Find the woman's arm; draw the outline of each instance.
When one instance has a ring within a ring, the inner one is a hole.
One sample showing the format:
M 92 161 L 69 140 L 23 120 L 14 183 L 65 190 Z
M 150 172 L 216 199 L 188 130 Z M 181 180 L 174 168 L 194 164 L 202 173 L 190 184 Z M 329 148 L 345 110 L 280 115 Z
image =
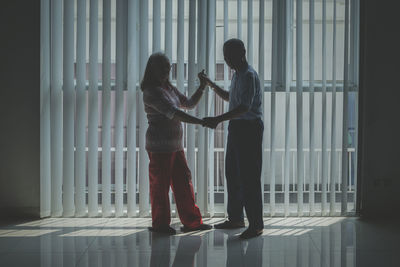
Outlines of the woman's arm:
M 193 109 L 198 103 L 201 98 L 205 88 L 207 84 L 206 80 L 204 78 L 204 70 L 198 74 L 199 80 L 200 80 L 200 84 L 198 88 L 195 92 L 189 99 L 184 95 L 177 90 L 177 93 L 179 97 L 181 103 L 181 107 L 187 109 Z
M 204 126 L 204 120 L 198 118 L 190 115 L 180 110 L 176 110 L 175 115 L 174 113 L 174 118 L 178 119 L 180 121 L 193 124 L 199 124 L 203 126 Z

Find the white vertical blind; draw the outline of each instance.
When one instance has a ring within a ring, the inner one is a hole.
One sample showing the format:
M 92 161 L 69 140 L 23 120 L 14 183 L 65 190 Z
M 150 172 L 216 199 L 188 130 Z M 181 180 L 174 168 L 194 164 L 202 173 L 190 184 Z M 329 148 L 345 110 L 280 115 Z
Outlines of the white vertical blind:
M 332 113 L 331 124 L 331 155 L 330 160 L 331 158 L 330 167 L 330 216 L 335 215 L 336 181 L 337 183 L 337 172 L 336 155 L 337 157 L 336 148 L 336 14 L 337 16 L 336 9 L 337 9 L 336 0 L 334 0 L 333 5 L 334 5 L 333 10 L 333 43 L 332 48 L 333 46 L 332 61 L 332 110 L 331 115 Z
M 209 76 L 211 80 L 215 80 L 215 38 L 216 18 L 216 0 L 209 0 L 208 5 L 208 38 L 207 36 L 208 43 L 207 47 L 208 63 L 208 70 Z M 208 169 L 209 189 L 209 208 L 210 216 L 214 216 L 214 160 L 215 156 L 214 149 L 214 144 L 215 140 L 214 135 L 215 131 L 211 129 L 208 129 L 208 136 L 206 153 L 208 153 L 207 160 Z M 210 89 L 208 92 L 207 115 L 211 117 L 215 116 L 215 95 L 214 91 Z
M 172 0 L 165 0 L 165 52 L 168 58 L 169 57 L 171 60 L 172 52 Z
M 149 161 L 147 153 L 145 149 L 145 136 L 147 124 L 147 120 L 144 111 L 143 95 L 140 90 L 139 97 L 139 165 L 139 216 L 147 216 L 149 213 L 149 188 L 148 165 Z M 139 50 L 140 48 L 139 77 L 143 77 L 145 68 L 147 63 L 149 51 L 148 44 L 148 1 L 140 1 L 140 36 L 139 34 L 140 43 Z
M 74 74 L 74 1 L 64 1 L 63 46 L 63 217 L 69 217 L 73 216 L 75 212 L 74 201 L 74 128 L 75 106 Z
M 63 211 L 62 202 L 62 147 L 63 143 L 62 136 L 62 54 L 62 0 L 53 0 L 51 3 L 52 12 L 51 21 L 51 40 L 52 44 L 51 51 L 51 171 L 52 181 L 51 186 L 52 190 L 51 207 L 51 216 L 56 217 L 61 216 Z
M 265 14 L 265 0 L 260 0 L 259 11 L 259 79 L 261 84 L 262 104 L 263 109 L 265 105 L 265 98 L 264 77 L 264 66 L 265 58 L 264 54 L 265 44 L 264 26 Z M 264 209 L 264 187 L 265 183 L 266 165 L 265 153 L 264 152 L 266 149 L 266 143 L 265 138 L 263 138 L 262 149 L 262 159 L 263 165 L 262 163 L 261 185 L 262 195 L 263 211 Z M 267 112 L 264 112 L 264 122 L 267 121 Z
M 304 175 L 304 163 L 303 130 L 303 66 L 303 53 L 302 49 L 303 35 L 302 27 L 303 21 L 303 14 L 302 10 L 303 6 L 303 0 L 297 0 L 296 3 L 296 98 L 297 120 L 296 127 L 297 125 L 297 180 L 297 192 L 298 215 L 301 216 L 303 215 L 303 197 Z
M 75 215 L 79 217 L 86 215 L 86 138 L 86 0 L 78 0 L 77 5 L 77 31 L 76 54 L 76 115 L 75 144 L 76 148 L 75 159 L 75 206 L 76 210 Z
M 352 78 L 353 84 L 354 82 L 354 87 L 358 88 L 359 80 L 358 81 L 359 73 L 358 75 L 359 67 L 358 63 L 359 61 L 359 55 L 358 51 L 359 43 L 359 12 L 360 4 L 359 0 L 353 0 L 351 3 L 353 12 L 351 18 L 350 25 L 352 26 L 350 36 L 353 38 L 352 43 L 352 49 L 351 53 L 353 60 L 352 59 L 353 64 L 350 65 L 350 68 L 354 70 Z M 357 174 L 358 148 L 358 94 L 356 94 L 355 101 L 355 122 L 354 141 L 354 145 L 355 149 L 353 166 L 354 168 L 354 194 L 353 199 L 356 200 L 357 198 Z
M 128 33 L 127 47 L 128 45 L 127 54 L 127 70 L 128 74 L 127 81 L 128 99 L 127 104 L 128 108 L 127 135 L 128 148 L 127 155 L 127 192 L 128 196 L 127 201 L 128 216 L 132 217 L 136 216 L 137 205 L 136 204 L 136 111 L 137 106 L 136 103 L 137 88 L 136 86 L 138 78 L 138 62 L 137 58 L 138 52 L 138 34 L 137 30 L 139 2 L 138 0 L 128 0 Z
M 323 0 L 322 11 L 322 72 L 322 153 L 321 151 L 322 157 L 321 164 L 322 186 L 321 207 L 322 215 L 325 216 L 327 211 L 327 190 L 328 168 L 327 140 L 327 105 L 326 86 L 327 88 L 326 74 L 327 70 L 326 69 L 327 62 L 326 61 L 327 50 L 326 45 L 327 38 L 326 33 L 326 0 Z
M 248 13 L 247 30 L 248 38 L 247 53 L 248 61 L 250 65 L 253 65 L 253 0 L 248 0 Z
M 159 0 L 153 0 L 153 43 L 152 41 L 153 48 L 153 52 L 157 52 L 161 50 L 161 1 Z
M 242 38 L 242 0 L 237 0 L 237 38 L 240 39 Z
M 229 25 L 229 17 L 228 0 L 224 0 L 224 31 L 224 41 L 225 43 L 228 39 Z M 229 68 L 225 61 L 224 63 L 224 88 L 225 90 L 229 90 Z M 228 132 L 228 122 L 224 122 L 223 124 L 224 134 L 224 160 L 226 157 L 227 140 Z M 226 186 L 224 186 L 224 214 L 226 217 L 227 213 L 227 207 L 228 195 Z M 228 102 L 224 100 L 224 112 L 228 112 Z M 224 173 L 225 175 L 225 170 Z M 225 178 L 224 176 L 223 179 Z
M 165 52 L 166 56 L 170 59 L 171 62 L 172 58 L 172 0 L 165 0 Z M 172 205 L 172 191 L 169 191 L 169 196 L 170 202 Z M 170 73 L 170 80 L 172 77 L 172 70 Z M 171 209 L 171 213 L 173 209 L 173 207 L 172 206 Z
M 270 132 L 271 130 L 270 139 L 270 167 L 269 171 L 270 181 L 270 212 L 271 216 L 275 216 L 275 192 L 276 174 L 275 170 L 276 166 L 275 155 L 276 144 L 275 140 L 276 130 L 276 91 L 278 76 L 278 29 L 279 13 L 278 4 L 279 6 L 278 0 L 273 0 L 273 7 L 272 42 L 272 52 L 271 59 L 272 57 L 271 68 L 271 75 L 272 73 L 271 82 L 271 123 Z
M 41 21 L 41 30 L 40 35 L 41 49 L 40 53 L 41 63 L 40 100 L 40 171 L 41 175 L 40 184 L 40 217 L 45 217 L 50 216 L 51 212 L 51 149 L 50 151 L 51 146 L 50 137 L 51 139 L 50 126 L 50 62 L 51 57 L 50 52 L 50 0 L 41 0 L 41 12 L 42 16 Z
M 123 98 L 124 84 L 124 35 L 126 34 L 124 31 L 124 0 L 117 0 L 116 13 L 116 63 L 115 102 L 115 124 L 114 128 L 115 144 L 115 216 L 123 216 L 123 144 L 124 120 L 124 102 Z
M 88 128 L 88 144 L 89 148 L 88 159 L 88 173 L 89 177 L 88 184 L 88 209 L 89 217 L 94 217 L 98 215 L 98 0 L 90 0 L 90 5 L 89 38 L 89 105 Z
M 343 102 L 343 106 L 342 145 L 342 174 L 341 172 L 342 180 L 342 184 L 341 193 L 342 197 L 341 202 L 341 214 L 346 216 L 347 210 L 347 206 L 348 198 L 347 200 L 348 182 L 348 155 L 347 151 L 348 147 L 348 109 L 349 79 L 349 72 L 348 68 L 349 54 L 348 56 L 349 48 L 348 40 L 349 32 L 349 0 L 345 0 L 345 26 L 344 49 L 344 71 Z
M 264 115 L 268 140 L 263 143 L 263 161 L 262 184 L 268 178 L 269 208 L 264 214 L 289 216 L 296 215 L 337 215 L 335 194 L 341 191 L 341 214 L 353 213 L 351 201 L 355 198 L 356 177 L 353 169 L 356 163 L 356 153 L 348 140 L 357 140 L 350 128 L 357 127 L 354 123 L 357 109 L 353 96 L 357 99 L 358 23 L 358 0 L 346 1 L 345 8 L 336 8 L 336 0 L 332 2 L 309 0 L 309 28 L 303 35 L 303 28 L 308 22 L 304 20 L 302 8 L 306 6 L 301 0 L 272 1 L 272 13 L 266 13 L 271 2 L 259 1 L 258 14 L 254 16 L 254 0 L 232 1 L 224 0 L 188 1 L 188 15 L 185 20 L 185 0 L 153 0 L 149 15 L 149 2 L 136 0 L 91 0 L 88 6 L 86 0 L 77 0 L 76 22 L 73 18 L 75 2 L 62 0 L 42 0 L 41 67 L 41 216 L 86 216 L 88 211 L 91 217 L 98 216 L 98 204 L 102 203 L 102 216 L 113 216 L 112 199 L 115 199 L 115 216 L 136 216 L 139 207 L 139 216 L 149 216 L 149 198 L 148 157 L 145 147 L 145 134 L 147 125 L 141 91 L 137 94 L 137 84 L 142 79 L 149 54 L 149 37 L 152 38 L 152 52 L 160 51 L 163 41 L 166 55 L 171 59 L 173 73 L 172 80 L 182 92 L 191 96 L 195 90 L 197 72 L 205 68 L 210 78 L 228 90 L 229 85 L 229 67 L 223 63 L 222 43 L 231 37 L 245 37 L 249 63 L 254 63 L 253 54 L 257 54 L 256 66 L 264 93 L 269 98 L 263 99 Z M 193 175 L 197 202 L 204 216 L 226 213 L 227 196 L 225 179 L 220 179 L 224 166 L 221 156 L 226 148 L 227 126 L 227 121 L 216 131 L 198 127 L 198 137 L 194 125 L 187 125 L 187 159 Z M 189 113 L 198 117 L 213 116 L 227 110 L 228 104 L 217 98 L 212 90 L 207 90 L 196 109 Z M 342 148 L 336 148 L 338 124 L 337 116 L 343 116 Z M 296 75 L 292 75 L 294 54 L 296 53 Z M 342 94 L 335 91 L 343 89 L 343 109 L 339 108 Z M 115 172 L 112 167 L 112 152 L 115 151 Z M 74 54 L 74 29 L 76 33 L 76 58 Z M 137 125 L 139 130 L 139 144 L 137 149 L 136 136 Z M 303 49 L 303 44 L 308 46 L 308 59 Z M 336 25 L 344 25 L 345 35 L 341 31 Z M 231 20 L 237 28 L 229 31 Z M 333 6 L 333 17 L 326 11 Z M 333 35 L 326 26 L 333 24 Z M 302 81 L 304 73 L 310 83 Z M 344 68 L 338 58 L 344 57 Z M 85 132 L 88 118 L 87 144 Z M 112 109 L 115 94 L 115 114 Z M 188 67 L 187 78 L 185 74 L 185 63 Z M 150 37 L 148 26 L 153 25 Z M 127 192 L 127 206 L 123 204 Z M 165 14 L 160 6 L 165 3 Z M 223 25 L 223 36 L 218 33 Z M 99 2 L 103 5 L 99 15 Z M 88 41 L 85 28 L 89 28 Z M 103 119 L 99 128 L 99 115 Z M 254 40 L 258 40 L 258 46 L 254 46 Z M 111 184 L 115 174 L 115 186 Z M 112 146 L 112 137 L 115 144 L 115 150 Z M 242 11 L 248 14 L 243 18 Z M 344 41 L 345 45 L 336 45 Z M 136 197 L 139 192 L 139 204 Z
M 102 217 L 109 217 L 111 214 L 111 0 L 103 0 L 103 46 L 102 79 L 102 89 L 103 87 L 102 96 L 102 173 Z
M 309 188 L 309 198 L 310 212 L 310 216 L 314 216 L 315 212 L 315 171 L 316 167 L 315 146 L 315 121 L 314 86 L 314 62 L 315 52 L 314 48 L 315 36 L 314 34 L 315 30 L 315 4 L 314 0 L 310 0 L 309 7 L 309 65 L 309 91 L 310 89 L 309 98 L 309 140 L 310 144 L 309 159 L 310 164 L 309 173 L 310 177 Z
M 207 186 L 208 182 L 206 178 L 206 171 L 204 167 L 206 163 L 206 157 L 209 156 L 205 154 L 205 148 L 206 144 L 205 141 L 206 129 L 202 127 L 199 127 L 199 137 L 198 144 L 199 150 L 197 159 L 198 161 L 197 166 L 202 166 L 197 168 L 197 197 L 196 201 L 203 216 L 207 211 L 207 198 L 205 197 L 207 194 Z M 197 54 L 198 62 L 198 71 L 200 71 L 206 67 L 206 34 L 207 30 L 206 26 L 207 18 L 207 1 L 199 1 L 198 20 L 198 50 Z M 198 115 L 201 119 L 206 116 L 206 103 L 205 99 L 207 94 L 204 94 L 198 105 Z
M 196 49 L 196 1 L 189 1 L 189 36 L 188 43 L 189 41 L 188 52 L 188 97 L 192 96 L 195 91 L 196 67 L 195 63 Z M 189 169 L 192 171 L 192 175 L 194 178 L 195 162 L 195 125 L 191 124 L 187 124 L 187 156 Z M 191 110 L 189 114 L 196 117 L 195 110 Z
M 178 90 L 184 92 L 184 43 L 185 39 L 184 28 L 184 0 L 178 0 L 178 8 L 177 29 L 177 86 Z
M 292 17 L 293 0 L 288 0 L 284 3 L 286 4 L 285 8 L 287 13 L 285 26 L 286 26 L 286 46 L 285 71 L 286 75 L 285 86 L 285 140 L 284 173 L 284 212 L 285 216 L 288 216 L 290 213 L 290 192 L 289 194 L 290 186 L 290 134 L 290 113 L 291 107 L 290 90 L 292 78 L 292 69 L 291 62 L 292 48 Z

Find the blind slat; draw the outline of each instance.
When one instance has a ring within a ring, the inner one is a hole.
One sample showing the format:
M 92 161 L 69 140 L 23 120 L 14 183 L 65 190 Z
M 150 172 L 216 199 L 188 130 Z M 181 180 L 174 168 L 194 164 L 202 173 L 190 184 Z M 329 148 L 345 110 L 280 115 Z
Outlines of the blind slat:
M 178 8 L 177 29 L 177 89 L 184 93 L 185 92 L 184 85 L 184 70 L 185 72 L 184 65 L 184 40 L 185 42 L 184 25 L 185 21 L 184 20 L 184 0 L 178 0 Z
M 297 130 L 297 188 L 298 216 L 303 216 L 303 197 L 304 175 L 304 163 L 303 130 L 303 53 L 302 49 L 303 35 L 302 27 L 303 19 L 303 14 L 302 10 L 303 6 L 303 0 L 297 0 L 296 5 L 296 88 L 296 94 L 297 124 L 296 122 Z
M 157 52 L 161 50 L 161 1 L 159 0 L 153 0 L 153 15 L 152 13 L 153 21 L 153 37 L 152 42 L 153 48 L 153 52 Z
M 137 91 L 136 86 L 138 78 L 138 62 L 137 57 L 138 53 L 138 49 L 137 45 L 138 41 L 138 34 L 136 26 L 138 22 L 138 0 L 128 0 L 128 19 L 127 62 L 128 60 L 127 70 L 130 75 L 128 75 L 127 80 L 128 99 L 127 104 L 128 111 L 127 130 L 127 145 L 128 149 L 127 156 L 127 192 L 128 196 L 127 201 L 127 212 L 129 217 L 133 217 L 136 216 L 137 205 L 136 204 L 136 129 L 136 97 Z
M 89 177 L 88 184 L 88 207 L 89 217 L 96 217 L 98 214 L 98 0 L 90 0 L 90 10 L 89 33 L 89 103 L 88 107 L 89 111 L 88 122 L 88 144 L 89 148 L 88 157 L 88 173 Z
M 354 58 L 353 60 L 353 64 L 350 68 L 354 68 L 354 74 L 353 78 L 354 84 L 358 89 L 359 81 L 358 82 L 359 65 L 359 55 L 358 51 L 359 45 L 359 4 L 360 6 L 359 0 L 353 0 L 352 5 L 353 3 L 353 8 L 354 12 L 350 22 L 353 27 L 353 32 L 349 35 L 354 36 L 353 45 L 353 50 L 352 54 Z M 357 200 L 357 178 L 358 154 L 358 112 L 358 93 L 357 93 L 354 100 L 355 104 L 355 116 L 354 114 L 355 119 L 354 123 L 355 125 L 354 140 L 354 149 L 355 147 L 353 166 L 354 172 L 353 176 L 354 186 L 354 191 L 353 199 Z M 360 209 L 358 201 L 355 207 L 356 211 Z
M 206 129 L 203 127 L 199 127 L 198 155 L 197 172 L 196 180 L 197 188 L 197 202 L 200 210 L 203 215 L 207 212 L 207 198 L 205 197 L 207 194 L 207 187 L 208 181 L 204 178 L 206 174 L 205 168 L 206 158 L 208 155 L 205 154 L 206 142 Z M 207 1 L 199 1 L 198 22 L 198 62 L 198 72 L 206 68 L 206 39 L 206 35 L 207 29 L 205 25 L 207 25 Z M 199 101 L 198 108 L 199 117 L 202 118 L 206 116 L 206 97 L 204 97 Z
M 247 26 L 248 42 L 247 53 L 248 61 L 250 65 L 253 65 L 253 0 L 248 0 L 248 17 Z
M 124 102 L 123 98 L 124 82 L 124 34 L 125 36 L 124 27 L 124 0 L 117 0 L 116 15 L 116 83 L 115 98 L 115 123 L 114 127 L 115 135 L 114 133 L 115 143 L 115 216 L 119 217 L 123 215 L 123 140 Z
M 103 88 L 102 95 L 102 173 L 102 217 L 109 217 L 111 214 L 111 0 L 103 0 L 103 49 L 102 76 L 102 84 Z
M 326 34 L 326 0 L 323 0 L 322 11 L 323 11 L 322 20 L 322 84 L 322 144 L 322 148 L 321 173 L 322 189 L 321 206 L 322 216 L 325 216 L 327 211 L 327 190 L 328 168 L 327 141 L 327 119 L 326 80 L 326 56 L 327 52 L 326 43 L 327 39 Z
M 349 58 L 348 54 L 349 50 L 348 40 L 349 30 L 349 0 L 345 0 L 345 27 L 344 50 L 344 83 L 343 102 L 342 141 L 342 185 L 341 192 L 342 196 L 341 203 L 341 214 L 346 216 L 347 212 L 347 204 L 348 176 L 348 152 L 347 154 L 348 146 L 348 91 L 349 75 L 348 64 Z
M 147 153 L 145 149 L 145 140 L 147 125 L 147 120 L 144 111 L 143 94 L 140 90 L 139 97 L 139 164 L 139 192 L 148 192 L 149 187 L 148 168 L 149 161 Z M 149 54 L 148 39 L 148 1 L 140 1 L 140 52 L 139 73 L 139 77 L 143 77 Z M 144 217 L 149 214 L 149 194 L 139 194 L 139 216 Z
M 50 110 L 50 100 L 51 102 L 50 93 L 50 62 L 51 58 L 50 49 L 51 42 L 50 41 L 50 0 L 43 0 L 41 3 L 41 30 L 40 34 L 41 38 L 41 50 L 40 52 L 41 56 L 40 107 L 40 171 L 41 175 L 40 182 L 40 218 L 50 216 L 51 212 L 51 149 Z
M 335 188 L 337 180 L 336 146 L 336 26 L 337 20 L 336 22 L 337 17 L 336 10 L 337 9 L 336 0 L 334 0 L 333 7 L 333 38 L 332 69 L 332 113 L 331 124 L 332 122 L 331 129 L 331 148 L 330 177 L 330 214 L 331 216 L 335 215 L 335 202 L 336 192 Z
M 165 52 L 168 58 L 171 60 L 172 54 L 172 0 L 165 0 Z
M 172 61 L 172 0 L 165 0 L 165 53 L 168 58 Z M 172 195 L 172 191 L 169 191 L 169 197 L 171 205 L 171 211 L 174 208 L 172 202 L 173 198 Z M 170 73 L 170 79 L 172 79 L 172 70 Z
M 259 69 L 259 79 L 261 84 L 262 106 L 264 111 L 265 106 L 265 102 L 264 81 L 264 64 L 265 58 L 264 54 L 265 44 L 264 24 L 265 14 L 265 0 L 260 0 L 259 11 Z M 265 138 L 263 138 L 262 151 L 262 162 L 261 185 L 262 199 L 263 207 L 264 211 L 264 187 L 265 183 L 266 165 L 266 156 L 265 158 L 266 143 Z M 264 120 L 263 118 L 264 124 L 267 120 L 267 113 L 263 112 Z
M 63 51 L 63 110 L 63 188 L 63 217 L 69 217 L 74 216 L 75 211 L 74 202 L 74 124 L 75 110 L 74 77 L 74 1 L 64 1 L 64 8 Z
M 52 181 L 51 186 L 52 190 L 51 207 L 51 214 L 53 217 L 57 217 L 61 216 L 63 211 L 62 202 L 62 147 L 63 143 L 62 136 L 62 61 L 62 1 L 58 0 L 53 0 L 51 3 L 52 12 L 51 21 L 51 36 L 52 40 L 51 55 L 51 175 Z
M 284 184 L 285 182 L 284 191 L 284 211 L 286 217 L 290 214 L 290 198 L 289 200 L 290 192 L 290 179 L 289 181 L 290 173 L 290 115 L 291 105 L 290 92 L 290 88 L 292 77 L 291 63 L 292 55 L 292 24 L 293 0 L 289 0 L 286 2 L 286 11 L 288 15 L 286 17 L 286 48 L 285 71 L 286 75 L 285 84 L 285 137 L 284 172 Z
M 208 70 L 209 76 L 211 80 L 215 80 L 215 38 L 216 18 L 216 0 L 209 0 L 208 7 L 209 20 L 208 23 L 208 43 L 207 47 L 208 63 Z M 207 145 L 206 155 L 208 155 L 207 158 L 209 185 L 208 183 L 209 195 L 209 210 L 210 216 L 214 216 L 214 160 L 215 156 L 214 147 L 215 140 L 214 135 L 215 131 L 212 129 L 207 129 L 208 134 L 206 143 Z M 207 112 L 207 116 L 211 117 L 215 116 L 215 94 L 213 90 L 209 89 L 208 91 Z
M 228 25 L 229 17 L 228 0 L 224 0 L 224 42 L 228 40 L 229 24 Z M 225 61 L 224 64 L 224 89 L 228 91 L 229 85 L 229 70 L 228 66 Z M 228 133 L 228 122 L 223 122 L 224 136 L 224 161 L 226 158 L 227 139 Z M 223 177 L 224 185 L 224 214 L 226 217 L 227 213 L 227 203 L 228 199 L 227 186 L 225 181 L 225 177 Z M 224 112 L 228 112 L 228 102 L 224 100 Z M 225 174 L 225 170 L 223 173 Z
M 272 57 L 271 68 L 271 116 L 270 139 L 270 167 L 269 171 L 270 181 L 270 212 L 271 216 L 275 216 L 275 195 L 276 173 L 276 158 L 276 143 L 275 139 L 276 131 L 276 90 L 278 79 L 278 53 L 279 45 L 278 47 L 279 11 L 279 0 L 274 0 L 272 4 L 273 4 L 272 39 L 272 52 L 271 59 Z
M 76 141 L 75 164 L 75 216 L 80 217 L 85 216 L 87 211 L 86 204 L 86 127 L 86 0 L 78 0 L 77 5 L 77 31 L 76 54 L 76 122 L 75 137 Z
M 189 1 L 189 30 L 188 65 L 188 97 L 192 96 L 195 91 L 196 67 L 195 61 L 196 51 L 196 1 Z M 195 170 L 195 125 L 191 124 L 187 124 L 187 156 L 189 168 L 193 174 Z M 196 116 L 195 110 L 190 110 L 189 115 Z
M 242 0 L 237 0 L 237 37 L 238 39 L 242 39 Z
M 310 176 L 309 191 L 310 216 L 314 216 L 315 212 L 315 171 L 316 167 L 315 144 L 315 115 L 314 92 L 314 63 L 315 51 L 314 47 L 315 39 L 314 31 L 315 27 L 314 25 L 315 21 L 315 4 L 314 0 L 310 0 L 309 7 L 309 22 L 310 20 L 309 29 L 309 78 L 310 82 L 309 105 L 309 117 L 310 121 L 309 126 L 310 150 L 309 158 L 310 166 L 309 172 Z

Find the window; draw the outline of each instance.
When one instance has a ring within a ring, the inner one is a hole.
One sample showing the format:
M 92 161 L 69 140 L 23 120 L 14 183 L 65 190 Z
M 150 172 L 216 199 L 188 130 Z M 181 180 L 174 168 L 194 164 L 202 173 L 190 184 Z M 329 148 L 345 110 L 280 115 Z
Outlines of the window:
M 345 215 L 354 212 L 357 179 L 355 169 L 357 157 L 358 38 L 359 0 L 212 0 L 204 1 L 170 0 L 152 1 L 132 1 L 132 6 L 125 0 L 90 0 L 63 1 L 42 0 L 42 133 L 49 137 L 42 145 L 42 216 L 76 216 L 89 215 L 144 216 L 149 214 L 147 159 L 143 140 L 147 125 L 142 106 L 141 93 L 138 87 L 150 51 L 165 51 L 172 63 L 171 80 L 185 93 L 192 92 L 197 86 L 196 74 L 203 68 L 221 87 L 228 88 L 233 72 L 224 64 L 222 50 L 223 41 L 230 38 L 241 38 L 246 45 L 248 61 L 258 71 L 264 91 L 264 160 L 263 169 L 264 211 L 266 215 Z M 224 215 L 224 197 L 226 193 L 224 173 L 224 151 L 227 129 L 225 124 L 220 124 L 215 131 L 184 125 L 184 142 L 189 164 L 193 174 L 197 201 L 204 215 Z M 227 110 L 227 104 L 209 91 L 195 112 L 200 117 L 219 114 Z M 188 140 L 194 140 L 195 147 L 188 147 Z

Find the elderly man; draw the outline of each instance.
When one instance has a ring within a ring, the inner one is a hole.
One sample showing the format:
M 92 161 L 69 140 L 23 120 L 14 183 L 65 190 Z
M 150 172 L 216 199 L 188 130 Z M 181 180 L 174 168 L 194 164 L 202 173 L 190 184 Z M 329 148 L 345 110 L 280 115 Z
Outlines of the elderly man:
M 225 162 L 227 187 L 228 191 L 228 220 L 220 224 L 213 225 L 218 229 L 231 229 L 244 227 L 243 206 L 245 209 L 249 223 L 249 227 L 239 236 L 244 239 L 251 238 L 261 234 L 264 226 L 263 221 L 263 211 L 261 185 L 262 151 L 262 141 L 264 128 L 262 119 L 262 92 L 260 88 L 260 83 L 257 72 L 249 65 L 246 59 L 246 51 L 243 42 L 238 39 L 231 39 L 226 41 L 223 47 L 224 58 L 228 66 L 235 70 L 232 79 L 229 91 L 224 90 L 211 81 L 207 77 L 207 83 L 215 92 L 219 96 L 226 101 L 229 101 L 229 111 L 219 116 L 204 118 L 205 125 L 211 128 L 215 128 L 222 121 L 229 120 L 227 149 Z

